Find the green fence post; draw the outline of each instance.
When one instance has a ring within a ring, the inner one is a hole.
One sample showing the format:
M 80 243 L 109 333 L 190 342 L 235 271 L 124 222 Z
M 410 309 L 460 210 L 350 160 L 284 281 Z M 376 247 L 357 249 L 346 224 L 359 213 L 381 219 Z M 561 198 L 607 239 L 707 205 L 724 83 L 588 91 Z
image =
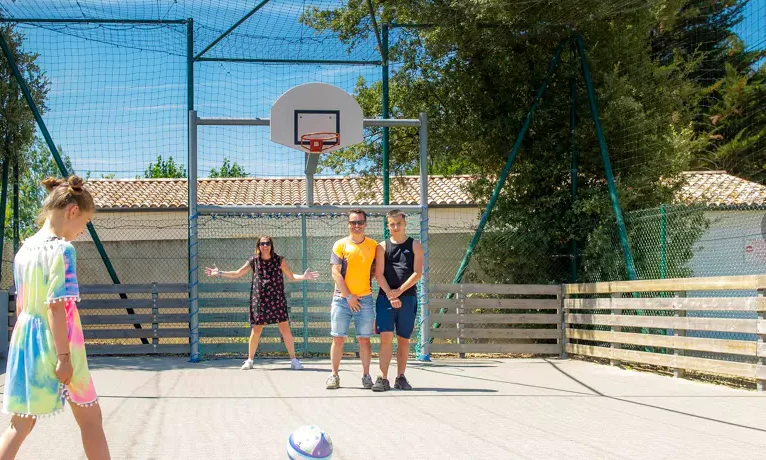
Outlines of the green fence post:
M 388 119 L 390 115 L 389 110 L 389 66 L 388 62 L 389 46 L 389 24 L 382 24 L 382 44 L 381 48 L 382 54 L 382 119 Z M 383 205 L 390 205 L 390 131 L 388 127 L 382 127 L 382 159 Z M 384 240 L 389 237 L 389 233 L 384 216 L 383 231 L 383 236 Z
M 667 220 L 665 206 L 663 203 L 660 207 L 660 279 L 665 279 L 667 275 L 666 270 L 667 272 L 666 249 L 667 251 Z
M 14 175 L 13 184 L 13 204 L 12 202 L 13 210 L 13 250 L 14 256 L 18 251 L 20 240 L 20 228 L 19 191 L 19 181 L 20 177 L 18 157 L 14 160 L 13 177 Z
M 308 346 L 309 335 L 308 328 L 308 296 L 307 281 L 303 280 L 302 282 L 302 298 L 303 320 L 303 356 L 307 357 L 309 351 Z M 302 214 L 301 217 L 302 253 L 302 267 L 304 274 L 308 267 L 308 245 L 307 222 L 306 214 Z
M 3 162 L 2 171 L 2 189 L 0 193 L 0 223 L 3 225 L 0 225 L 0 283 L 2 280 L 2 258 L 4 249 L 5 229 L 7 198 L 8 181 L 9 171 L 9 165 L 10 159 L 5 158 Z
M 577 186 L 578 160 L 576 146 L 575 130 L 576 126 L 576 83 L 573 77 L 570 82 L 571 92 L 570 126 L 571 146 L 571 166 L 570 171 L 572 208 L 574 212 L 577 198 Z M 570 278 L 572 283 L 576 283 L 578 278 L 578 247 L 576 237 L 571 240 L 571 269 Z

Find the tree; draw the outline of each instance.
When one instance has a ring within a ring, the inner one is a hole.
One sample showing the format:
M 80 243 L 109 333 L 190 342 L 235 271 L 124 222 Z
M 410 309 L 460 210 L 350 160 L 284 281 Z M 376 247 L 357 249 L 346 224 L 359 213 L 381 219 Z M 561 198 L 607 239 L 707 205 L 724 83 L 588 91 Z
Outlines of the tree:
M 186 178 L 187 176 L 185 168 L 182 164 L 176 164 L 172 156 L 168 157 L 168 160 L 163 160 L 161 155 L 158 155 L 156 164 L 151 162 L 145 171 L 144 176 L 146 178 Z
M 711 100 L 711 105 L 705 109 L 698 125 L 700 137 L 706 141 L 695 153 L 694 163 L 695 167 L 713 170 L 725 170 L 731 174 L 761 183 L 766 183 L 766 113 L 763 109 L 766 99 L 766 65 L 762 65 L 758 70 L 742 74 L 730 64 L 725 65 L 726 74 L 718 81 L 717 86 L 706 89 L 705 94 L 717 93 Z
M 763 183 L 766 179 L 766 116 L 761 108 L 766 98 L 764 87 L 766 83 L 766 48 L 747 48 L 733 29 L 743 21 L 742 12 L 749 0 L 687 0 L 680 9 L 672 28 L 662 24 L 655 31 L 652 41 L 652 49 L 659 60 L 666 61 L 679 57 L 698 60 L 697 69 L 689 77 L 703 88 L 694 125 L 695 133 L 702 141 L 694 154 L 693 168 L 712 169 L 725 170 L 734 175 Z
M 10 160 L 11 164 L 18 164 L 23 163 L 22 156 L 33 143 L 35 132 L 35 119 L 12 72 L 8 62 L 3 55 L 0 59 L 0 123 L 0 157 L 3 161 Z M 38 55 L 30 53 L 25 53 L 22 49 L 22 35 L 15 31 L 13 25 L 1 24 L 0 31 L 12 52 L 17 65 L 31 92 L 32 97 L 41 113 L 46 109 L 45 100 L 49 87 L 49 82 L 36 63 Z
M 22 239 L 33 235 L 39 228 L 36 221 L 47 193 L 45 189 L 41 184 L 42 180 L 50 176 L 61 177 L 61 174 L 46 143 L 38 138 L 24 156 L 25 163 L 20 170 L 19 191 L 19 219 L 20 235 Z M 12 222 L 12 204 L 10 198 L 6 208 L 6 228 L 10 227 Z M 73 171 L 70 156 L 63 156 L 63 161 L 68 171 Z M 59 150 L 61 154 L 61 146 Z
M 474 172 L 483 177 L 471 188 L 480 201 L 487 199 L 546 71 L 559 40 L 570 36 L 570 24 L 583 36 L 623 210 L 650 208 L 671 200 L 682 170 L 689 166 L 691 152 L 700 146 L 692 128 L 701 88 L 692 77 L 700 60 L 678 56 L 661 63 L 652 53 L 649 37 L 658 24 L 672 24 L 683 2 L 667 0 L 650 8 L 620 9 L 620 2 L 586 0 L 573 9 L 568 2 L 509 2 L 504 0 L 464 3 L 391 0 L 380 4 L 376 13 L 380 22 L 418 23 L 435 25 L 396 34 L 390 53 L 399 70 L 390 77 L 393 116 L 413 118 L 422 110 L 429 114 L 429 173 Z M 589 242 L 599 241 L 614 228 L 614 214 L 610 204 L 601 156 L 580 74 L 579 61 L 567 51 L 548 87 L 548 91 L 522 144 L 512 173 L 496 206 L 477 256 L 485 272 L 499 283 L 554 282 L 568 279 L 570 241 L 579 241 L 584 253 L 596 257 L 605 251 L 619 254 L 619 246 L 588 248 Z M 315 29 L 334 32 L 350 46 L 370 36 L 367 3 L 350 0 L 345 7 L 333 10 L 308 10 L 301 20 Z M 379 169 L 379 141 L 373 141 L 349 150 L 333 159 L 335 170 L 375 174 Z M 579 193 L 576 205 L 571 205 L 570 184 L 569 80 L 579 81 L 576 141 L 579 158 Z M 417 161 L 416 134 L 392 131 L 392 162 L 406 169 Z M 355 90 L 367 116 L 378 115 L 379 85 L 367 85 L 362 80 Z M 585 264 L 588 278 L 625 277 L 623 260 L 623 273 L 603 272 L 597 264 Z
M 8 60 L 2 55 L 0 62 L 0 157 L 5 168 L 12 166 L 18 169 L 20 176 L 26 169 L 26 161 L 23 154 L 29 149 L 34 139 L 35 127 L 35 119 L 13 74 Z M 9 24 L 0 24 L 0 32 L 8 45 L 20 72 L 30 90 L 32 97 L 41 113 L 45 110 L 45 101 L 50 83 L 36 63 L 37 55 L 22 51 L 22 36 Z M 34 219 L 31 214 L 36 214 L 38 208 L 29 202 L 29 197 L 20 189 L 21 198 L 20 205 L 22 235 L 28 234 L 30 226 L 33 225 Z M 5 229 L 11 220 L 12 200 L 9 199 L 6 204 Z M 3 232 L 3 240 L 7 233 Z M 9 173 L 9 183 L 12 177 Z
M 231 163 L 229 162 L 228 158 L 224 158 L 223 163 L 221 167 L 217 169 L 215 168 L 211 169 L 210 174 L 210 178 L 228 178 L 247 177 L 248 175 L 244 168 L 235 162 Z
M 116 174 L 114 173 L 105 173 L 107 174 L 102 173 L 100 177 L 100 179 L 116 179 Z M 86 171 L 85 178 L 86 181 L 92 178 L 92 171 Z

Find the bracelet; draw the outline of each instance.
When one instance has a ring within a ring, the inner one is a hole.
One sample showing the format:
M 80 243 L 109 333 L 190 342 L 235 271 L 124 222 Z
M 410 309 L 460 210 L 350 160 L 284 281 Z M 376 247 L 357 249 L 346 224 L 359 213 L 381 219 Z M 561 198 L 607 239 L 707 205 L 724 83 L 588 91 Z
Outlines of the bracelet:
M 222 278 L 222 271 L 219 271 L 218 273 L 218 277 L 221 278 Z

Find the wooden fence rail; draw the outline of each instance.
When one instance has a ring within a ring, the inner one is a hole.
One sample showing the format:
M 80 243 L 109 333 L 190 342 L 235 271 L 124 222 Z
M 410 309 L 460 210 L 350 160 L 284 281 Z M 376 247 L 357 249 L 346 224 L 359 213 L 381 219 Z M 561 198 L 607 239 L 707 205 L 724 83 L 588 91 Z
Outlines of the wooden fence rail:
M 673 368 L 675 375 L 680 376 L 687 370 L 724 374 L 755 379 L 759 390 L 763 390 L 766 383 L 766 347 L 763 342 L 766 331 L 766 300 L 763 296 L 766 280 L 765 275 L 632 281 L 564 285 L 564 328 L 567 342 L 564 349 L 567 353 L 608 359 L 613 363 L 625 361 Z M 737 318 L 712 317 L 714 312 L 736 313 Z M 710 333 L 719 333 L 727 338 L 709 338 Z M 725 298 L 714 296 L 719 291 L 728 291 Z M 688 298 L 692 291 L 705 294 Z
M 766 275 L 745 276 L 629 281 L 558 285 L 438 284 L 430 286 L 429 315 L 432 353 L 485 353 L 559 355 L 573 354 L 608 359 L 613 363 L 627 361 L 673 368 L 679 377 L 686 369 L 755 379 L 761 391 L 766 383 Z M 187 284 L 84 285 L 80 287 L 82 300 L 78 303 L 90 354 L 188 354 L 189 321 Z M 246 306 L 249 283 L 200 283 L 200 336 L 204 353 L 237 353 L 246 351 L 249 332 Z M 286 288 L 297 349 L 312 353 L 329 352 L 329 304 L 333 287 L 326 283 L 308 283 L 305 287 L 298 283 L 287 283 Z M 279 335 L 274 327 L 264 330 L 261 351 L 283 351 L 283 344 L 273 341 Z M 8 333 L 15 323 L 15 293 L 10 290 L 8 300 Z M 99 298 L 124 294 L 127 298 Z M 721 338 L 708 338 L 711 333 L 720 333 Z M 355 344 L 350 342 L 348 351 L 356 351 Z
M 173 354 L 189 354 L 189 327 L 188 298 L 182 295 L 188 292 L 186 284 L 168 284 L 152 283 L 147 284 L 95 285 L 80 285 L 80 294 L 82 298 L 78 305 L 89 355 Z M 8 305 L 8 326 L 11 330 L 16 321 L 16 304 L 15 291 L 11 290 Z M 93 298 L 93 296 L 114 295 L 126 294 L 129 298 Z M 170 294 L 172 298 L 159 298 Z
M 430 349 L 432 353 L 456 353 L 463 358 L 468 353 L 547 354 L 561 354 L 562 348 L 561 314 L 561 285 L 506 285 L 484 284 L 437 284 L 430 287 L 431 295 L 448 294 L 447 298 L 429 298 L 432 345 Z

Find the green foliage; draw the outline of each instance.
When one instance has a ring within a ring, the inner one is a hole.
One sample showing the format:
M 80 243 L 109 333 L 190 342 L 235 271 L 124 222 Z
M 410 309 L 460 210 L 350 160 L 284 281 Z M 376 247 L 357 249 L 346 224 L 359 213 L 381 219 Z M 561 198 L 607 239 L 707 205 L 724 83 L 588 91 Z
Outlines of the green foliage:
M 41 184 L 42 180 L 50 176 L 58 177 L 62 176 L 46 143 L 38 138 L 24 156 L 24 162 L 21 166 L 19 177 L 19 219 L 20 237 L 24 239 L 34 234 L 38 228 L 36 221 L 47 193 L 45 189 Z M 9 197 L 6 208 L 5 228 L 10 228 L 12 224 L 12 190 L 9 186 Z M 62 159 L 69 172 L 73 170 L 70 156 L 63 156 Z M 63 155 L 59 146 L 58 151 Z M 10 236 L 6 231 L 6 238 Z
M 214 168 L 210 170 L 210 178 L 228 178 L 247 177 L 248 175 L 244 168 L 240 165 L 235 162 L 231 163 L 228 158 L 224 158 L 222 166 L 218 169 Z
M 0 56 L 0 160 L 10 160 L 12 165 L 19 161 L 24 152 L 32 145 L 35 134 L 35 121 L 21 90 L 13 76 L 10 65 L 5 56 Z M 36 63 L 37 55 L 23 52 L 21 48 L 23 37 L 16 31 L 12 25 L 2 24 L 0 28 L 0 32 L 8 44 L 20 71 L 30 89 L 34 101 L 41 112 L 45 111 L 45 100 L 49 87 L 49 82 Z
M 698 128 L 706 142 L 695 154 L 695 166 L 706 169 L 723 170 L 740 177 L 762 183 L 766 182 L 766 113 L 763 108 L 766 97 L 766 66 L 762 66 L 756 71 L 743 74 L 727 63 L 725 67 L 725 74 L 717 83 L 706 90 L 705 95 L 715 95 L 710 98 L 710 106 L 706 108 L 698 124 Z
M 651 38 L 663 23 L 666 28 L 675 25 L 682 1 L 655 2 L 654 7 L 619 10 L 615 1 L 583 1 L 574 10 L 568 2 L 535 3 L 492 0 L 480 2 L 416 2 L 388 0 L 377 11 L 379 22 L 426 23 L 436 26 L 395 33 L 390 55 L 395 69 L 390 81 L 392 116 L 414 118 L 421 110 L 429 113 L 430 174 L 478 173 L 482 178 L 471 189 L 480 202 L 487 199 L 506 160 L 559 40 L 570 36 L 569 27 L 555 24 L 574 24 L 583 37 L 623 210 L 632 211 L 670 202 L 680 182 L 680 172 L 689 167 L 693 151 L 701 146 L 693 128 L 702 88 L 693 78 L 702 60 L 698 55 L 672 55 L 661 61 L 653 52 Z M 569 279 L 569 250 L 572 240 L 579 241 L 584 254 L 621 254 L 619 246 L 599 247 L 595 242 L 599 233 L 615 227 L 601 156 L 581 76 L 580 59 L 566 51 L 530 128 L 476 254 L 477 266 L 497 283 L 556 282 Z M 314 11 L 303 17 L 304 22 L 318 29 L 336 31 L 351 47 L 357 37 L 368 33 L 364 3 L 350 0 L 344 8 L 332 11 Z M 328 161 L 336 172 L 379 173 L 379 137 L 373 136 L 367 144 L 348 150 Z M 392 170 L 409 171 L 417 164 L 417 133 L 391 129 Z M 573 206 L 570 189 L 571 140 L 569 129 L 571 80 L 577 81 L 578 200 Z M 355 92 L 367 116 L 379 116 L 380 85 L 360 81 Z M 625 278 L 624 269 L 613 277 Z
M 694 126 L 695 134 L 701 141 L 694 151 L 693 167 L 700 169 L 725 170 L 734 175 L 762 183 L 766 180 L 766 115 L 762 109 L 766 96 L 766 67 L 764 63 L 766 49 L 761 48 L 747 49 L 742 41 L 734 32 L 734 27 L 742 21 L 742 11 L 747 2 L 743 0 L 687 0 L 679 11 L 675 26 L 661 29 L 653 38 L 652 45 L 656 57 L 662 61 L 678 58 L 696 58 L 700 63 L 689 77 L 703 88 L 698 104 Z
M 186 178 L 187 174 L 184 166 L 175 162 L 172 156 L 165 160 L 159 155 L 156 163 L 150 163 L 145 171 L 144 176 L 146 178 Z
M 107 173 L 109 174 L 101 174 L 100 179 L 116 179 L 116 174 L 112 173 Z M 92 171 L 87 171 L 85 175 L 85 179 L 86 181 L 92 178 Z

